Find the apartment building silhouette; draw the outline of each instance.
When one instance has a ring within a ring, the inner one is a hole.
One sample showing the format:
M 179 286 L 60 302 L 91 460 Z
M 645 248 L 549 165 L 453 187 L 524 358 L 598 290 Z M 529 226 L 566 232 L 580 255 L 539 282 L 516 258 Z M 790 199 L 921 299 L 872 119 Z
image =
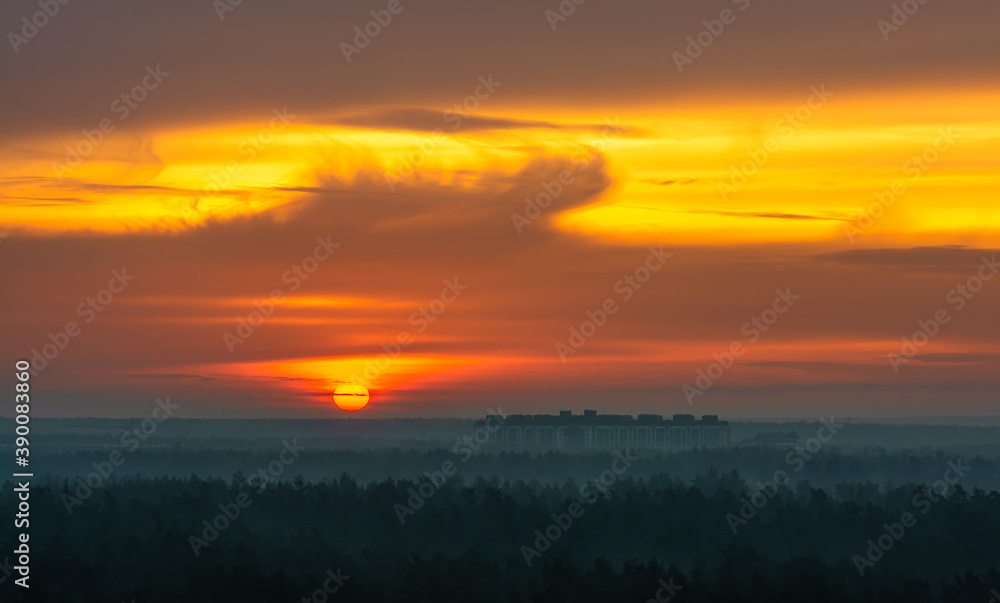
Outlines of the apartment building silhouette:
M 560 411 L 558 415 L 509 415 L 503 419 L 502 427 L 490 432 L 487 444 L 493 447 L 512 450 L 609 449 L 625 448 L 670 451 L 680 451 L 704 448 L 729 448 L 731 440 L 729 422 L 719 420 L 718 415 L 703 415 L 699 421 L 694 415 L 676 414 L 669 420 L 658 414 L 641 414 L 636 418 L 631 415 L 599 414 L 594 410 L 585 410 L 582 415 L 575 415 L 570 411 Z M 477 428 L 497 423 L 485 419 L 476 422 Z

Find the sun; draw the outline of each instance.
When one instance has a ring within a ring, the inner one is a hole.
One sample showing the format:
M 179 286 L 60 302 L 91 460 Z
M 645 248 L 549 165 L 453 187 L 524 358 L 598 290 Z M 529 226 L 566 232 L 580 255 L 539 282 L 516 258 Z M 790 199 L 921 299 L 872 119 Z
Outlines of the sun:
M 362 409 L 368 404 L 370 396 L 368 390 L 363 386 L 352 384 L 344 384 L 337 387 L 333 395 L 333 399 L 336 405 L 341 409 L 347 411 L 356 411 Z

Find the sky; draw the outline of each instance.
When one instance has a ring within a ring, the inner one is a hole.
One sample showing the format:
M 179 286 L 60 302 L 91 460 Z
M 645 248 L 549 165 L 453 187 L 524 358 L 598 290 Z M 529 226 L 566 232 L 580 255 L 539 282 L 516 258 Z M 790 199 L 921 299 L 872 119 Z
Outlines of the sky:
M 0 349 L 5 362 L 32 359 L 35 416 L 143 417 L 165 395 L 188 417 L 416 417 L 578 411 L 719 414 L 725 417 L 994 416 L 1000 375 L 998 163 L 1000 159 L 1000 4 L 983 0 L 935 2 L 756 0 L 430 2 L 96 1 L 49 5 L 13 0 L 0 7 L 6 43 L 0 54 Z M 333 392 L 349 385 L 371 392 L 367 407 L 349 413 L 334 404 Z

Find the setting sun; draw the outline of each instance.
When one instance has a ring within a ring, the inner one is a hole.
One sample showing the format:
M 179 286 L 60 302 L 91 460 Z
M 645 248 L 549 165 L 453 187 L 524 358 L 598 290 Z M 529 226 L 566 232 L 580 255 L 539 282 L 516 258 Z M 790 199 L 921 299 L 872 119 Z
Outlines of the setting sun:
M 370 398 L 368 390 L 362 386 L 351 384 L 345 384 L 337 387 L 333 395 L 333 399 L 336 405 L 341 409 L 347 411 L 357 411 L 367 406 Z

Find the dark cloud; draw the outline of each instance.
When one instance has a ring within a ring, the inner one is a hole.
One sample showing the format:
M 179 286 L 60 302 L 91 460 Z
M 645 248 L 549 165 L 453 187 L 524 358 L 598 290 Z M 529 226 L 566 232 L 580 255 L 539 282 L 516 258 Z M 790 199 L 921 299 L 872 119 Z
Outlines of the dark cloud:
M 617 203 L 616 207 L 622 207 L 674 213 L 685 213 L 708 214 L 744 218 L 782 219 L 795 220 L 820 220 L 849 221 L 845 218 L 818 215 L 796 214 L 772 212 L 745 212 L 714 210 L 701 210 L 697 209 L 685 210 L 670 209 Z M 669 181 L 662 184 L 669 184 Z
M 820 374 L 842 374 L 869 375 L 877 371 L 884 374 L 888 365 L 884 360 L 880 365 L 822 361 L 772 361 L 768 362 L 749 362 L 746 366 L 768 368 L 791 369 Z
M 36 207 L 81 204 L 93 203 L 93 200 L 84 199 L 73 197 L 30 197 L 8 196 L 0 196 L 0 204 L 9 206 Z M 4 201 L 8 199 L 14 200 L 14 202 Z M 31 201 L 26 203 L 18 201 Z
M 151 373 L 153 374 L 131 374 L 121 375 L 123 378 L 140 380 L 163 381 L 171 382 L 180 380 L 203 381 L 212 381 L 217 378 L 203 375 L 185 374 Z
M 892 5 L 856 0 L 835 3 L 797 0 L 753 1 L 744 13 L 733 2 L 657 1 L 587 3 L 553 31 L 544 13 L 559 3 L 516 0 L 501 3 L 450 1 L 409 4 L 348 64 L 341 49 L 371 17 L 372 6 L 354 2 L 243 2 L 220 22 L 212 3 L 199 0 L 113 2 L 96 0 L 69 4 L 17 52 L 0 53 L 5 105 L 0 120 L 3 141 L 41 133 L 78 134 L 111 114 L 110 102 L 142 82 L 146 67 L 158 65 L 170 74 L 118 127 L 135 134 L 161 125 L 263 120 L 275 106 L 303 115 L 359 114 L 362 108 L 398 106 L 448 108 L 474 93 L 478 77 L 491 75 L 502 84 L 488 100 L 490 115 L 504 114 L 501 108 L 534 106 L 563 107 L 669 106 L 673 103 L 735 103 L 753 97 L 781 98 L 799 104 L 811 85 L 826 83 L 835 91 L 874 92 L 890 89 L 977 87 L 994 81 L 1000 48 L 994 25 L 1000 18 L 1000 6 L 987 0 L 968 0 L 957 10 L 946 4 L 927 3 L 886 43 L 875 23 L 891 16 Z M 683 73 L 678 73 L 673 59 L 723 8 L 736 8 L 737 20 Z M 11 0 L 1 7 L 3 21 L 14 26 L 39 9 L 35 0 Z
M 971 268 L 982 264 L 984 258 L 993 258 L 1000 250 L 984 248 L 970 248 L 962 246 L 923 246 L 908 248 L 852 249 L 815 256 L 819 260 L 829 262 L 861 266 L 925 268 L 953 268 L 964 267 Z
M 599 132 L 612 130 L 617 135 L 631 136 L 641 136 L 644 132 L 639 128 L 614 124 L 562 124 L 544 121 L 512 119 L 508 118 L 461 113 L 451 109 L 444 112 L 422 109 L 409 108 L 405 109 L 390 109 L 369 114 L 339 118 L 331 121 L 336 124 L 380 130 L 393 130 L 427 132 L 458 133 L 498 130 L 525 129 L 547 129 L 565 131 Z
M 798 214 L 771 212 L 747 212 L 727 211 L 705 210 L 692 210 L 692 213 L 701 213 L 744 218 L 788 219 L 789 220 L 821 220 L 844 221 L 850 221 L 845 218 L 817 215 Z
M 315 194 L 325 193 L 329 194 L 339 192 L 333 189 L 319 187 L 297 186 L 292 187 L 275 186 L 266 188 L 270 190 L 288 192 L 297 192 Z
M 931 363 L 985 363 L 994 362 L 1000 360 L 1000 354 L 996 353 L 929 353 L 917 355 L 914 359 L 920 362 Z

